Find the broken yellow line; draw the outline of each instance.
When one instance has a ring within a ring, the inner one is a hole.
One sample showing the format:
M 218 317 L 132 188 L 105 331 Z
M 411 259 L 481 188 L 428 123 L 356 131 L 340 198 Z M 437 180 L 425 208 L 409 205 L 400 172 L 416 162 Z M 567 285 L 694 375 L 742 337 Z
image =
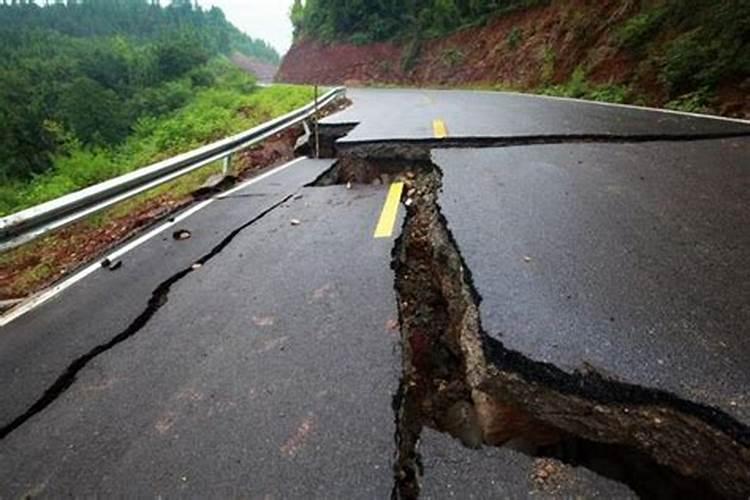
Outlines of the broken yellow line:
M 398 212 L 399 205 L 404 186 L 403 182 L 393 182 L 390 187 L 374 234 L 374 238 L 389 238 L 392 236 Z
M 447 138 L 448 134 L 446 125 L 444 121 L 440 119 L 433 120 L 433 129 L 435 138 L 440 139 Z

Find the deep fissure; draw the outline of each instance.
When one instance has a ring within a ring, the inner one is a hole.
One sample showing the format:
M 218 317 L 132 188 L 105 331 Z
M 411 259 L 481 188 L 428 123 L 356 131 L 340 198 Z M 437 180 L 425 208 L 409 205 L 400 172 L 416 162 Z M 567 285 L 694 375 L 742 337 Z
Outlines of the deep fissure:
M 5 438 L 32 418 L 46 409 L 68 390 L 75 382 L 80 371 L 84 369 L 92 360 L 134 336 L 144 328 L 159 310 L 167 303 L 170 291 L 174 285 L 221 253 L 240 233 L 263 218 L 270 213 L 293 198 L 296 192 L 285 197 L 262 212 L 232 231 L 208 252 L 188 267 L 177 272 L 159 284 L 153 291 L 145 307 L 137 317 L 122 331 L 106 342 L 95 347 L 72 362 L 64 371 L 45 391 L 42 396 L 25 411 L 0 429 L 0 440 Z
M 641 496 L 665 498 L 683 496 L 743 498 L 750 494 L 750 430 L 722 411 L 678 398 L 671 394 L 603 378 L 597 374 L 567 373 L 552 365 L 537 362 L 509 349 L 483 333 L 478 311 L 481 300 L 438 205 L 441 171 L 424 156 L 429 157 L 429 144 L 410 149 L 406 157 L 368 158 L 369 149 L 339 156 L 338 163 L 311 185 L 326 185 L 352 182 L 385 183 L 398 178 L 406 181 L 405 197 L 409 200 L 402 233 L 392 252 L 403 345 L 403 378 L 393 401 L 396 430 L 397 459 L 395 465 L 394 498 L 417 498 L 423 473 L 418 447 L 421 430 L 427 426 L 457 438 L 467 447 L 511 446 L 537 457 L 550 457 L 591 470 L 626 484 Z M 167 301 L 172 286 L 196 269 L 193 265 L 168 278 L 153 291 L 145 309 L 124 331 L 74 361 L 29 409 L 0 430 L 0 440 L 48 407 L 74 383 L 78 374 L 91 360 L 138 333 Z M 295 196 L 291 194 L 230 234 L 197 262 L 202 265 L 218 255 L 240 232 Z
M 435 164 L 404 161 L 402 172 L 419 172 L 406 180 L 409 201 L 402 233 L 394 249 L 393 258 L 402 335 L 403 379 L 395 401 L 396 431 L 395 498 L 416 498 L 419 493 L 419 479 L 422 474 L 418 446 L 421 429 L 426 426 L 458 438 L 466 447 L 510 446 L 535 457 L 551 457 L 624 483 L 643 498 L 675 498 L 695 495 L 707 498 L 745 498 L 750 492 L 750 435 L 748 428 L 720 410 L 683 400 L 672 394 L 610 380 L 596 374 L 568 373 L 548 364 L 536 362 L 506 347 L 482 332 L 479 310 L 481 301 L 437 202 L 442 175 Z M 358 165 L 356 161 L 338 168 L 338 180 L 345 181 Z M 373 171 L 376 160 L 360 160 L 359 166 L 365 172 Z M 396 161 L 385 166 L 391 172 Z

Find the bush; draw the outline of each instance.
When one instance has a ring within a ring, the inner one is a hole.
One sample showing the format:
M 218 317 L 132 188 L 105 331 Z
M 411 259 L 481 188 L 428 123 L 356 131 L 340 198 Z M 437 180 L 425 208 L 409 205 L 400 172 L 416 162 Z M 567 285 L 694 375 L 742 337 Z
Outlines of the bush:
M 522 42 L 522 38 L 523 34 L 520 28 L 514 27 L 508 35 L 507 40 L 507 44 L 510 49 L 514 50 L 519 47 Z
M 554 75 L 556 60 L 556 55 L 554 49 L 550 47 L 545 47 L 542 53 L 541 72 L 541 78 L 544 83 L 548 84 L 552 82 Z
M 666 104 L 664 108 L 680 111 L 698 113 L 708 113 L 712 112 L 712 108 L 711 103 L 714 97 L 708 88 L 702 88 L 702 89 L 682 95 Z
M 206 67 L 200 67 L 194 69 L 190 72 L 188 76 L 193 87 L 209 87 L 213 85 L 215 81 L 214 74 Z
M 573 73 L 570 79 L 565 83 L 560 85 L 548 86 L 542 89 L 540 93 L 547 95 L 576 98 L 581 98 L 585 96 L 589 90 L 586 78 L 585 70 L 579 66 Z
M 133 131 L 123 143 L 116 147 L 89 147 L 73 141 L 65 147 L 69 152 L 54 157 L 54 167 L 51 171 L 34 177 L 30 182 L 10 181 L 0 186 L 0 217 L 29 207 L 192 149 L 216 139 L 248 129 L 267 119 L 284 114 L 311 101 L 314 93 L 311 87 L 277 86 L 262 89 L 254 86 L 254 80 L 241 70 L 220 61 L 210 64 L 216 83 L 214 87 L 195 91 L 180 108 L 161 116 L 142 117 L 134 124 Z M 191 87 L 187 77 L 180 85 L 182 89 Z M 175 88 L 172 84 L 162 88 Z
M 373 42 L 373 38 L 367 33 L 359 32 L 352 35 L 349 40 L 352 44 L 356 45 L 361 46 L 369 44 Z
M 157 87 L 149 88 L 135 95 L 131 100 L 128 107 L 135 117 L 156 116 L 167 114 L 183 106 L 193 96 L 192 78 L 189 80 L 184 79 L 166 83 Z
M 618 103 L 625 103 L 629 101 L 630 91 L 626 86 L 610 84 L 594 86 L 587 81 L 586 73 L 583 67 L 578 67 L 573 73 L 568 81 L 564 84 L 547 87 L 541 90 L 541 94 L 548 95 L 584 99 L 596 101 Z
M 590 100 L 597 101 L 615 103 L 626 103 L 630 101 L 630 90 L 628 87 L 620 85 L 605 85 L 593 89 L 588 92 L 585 97 Z
M 672 95 L 678 94 L 700 87 L 714 87 L 719 79 L 728 72 L 732 63 L 731 55 L 725 51 L 718 40 L 706 40 L 699 28 L 681 36 L 672 41 L 667 47 L 664 58 L 663 69 L 661 75 L 664 81 L 669 85 Z
M 60 97 L 58 107 L 58 114 L 67 127 L 74 131 L 76 135 L 81 141 L 94 145 L 115 144 L 122 140 L 128 133 L 129 121 L 120 98 L 114 91 L 106 88 L 96 81 L 86 77 L 79 77 L 66 86 Z
M 441 58 L 444 64 L 449 67 L 452 68 L 459 65 L 463 62 L 465 57 L 464 53 L 460 50 L 455 48 L 449 48 L 443 51 Z
M 664 6 L 651 8 L 647 11 L 628 19 L 622 27 L 616 32 L 616 40 L 621 46 L 632 49 L 638 49 L 644 46 L 663 25 L 668 11 Z

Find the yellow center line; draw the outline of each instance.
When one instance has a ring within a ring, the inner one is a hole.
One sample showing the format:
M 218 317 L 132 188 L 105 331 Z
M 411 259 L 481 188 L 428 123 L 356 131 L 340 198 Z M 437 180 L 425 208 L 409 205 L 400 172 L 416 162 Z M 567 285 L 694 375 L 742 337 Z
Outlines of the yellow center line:
M 445 122 L 441 119 L 437 119 L 433 121 L 433 129 L 435 138 L 439 139 L 443 139 L 447 137 L 448 133 L 447 128 Z
M 374 238 L 389 238 L 392 236 L 398 212 L 399 205 L 404 186 L 403 182 L 394 182 L 391 185 L 383 207 L 379 221 L 374 234 Z

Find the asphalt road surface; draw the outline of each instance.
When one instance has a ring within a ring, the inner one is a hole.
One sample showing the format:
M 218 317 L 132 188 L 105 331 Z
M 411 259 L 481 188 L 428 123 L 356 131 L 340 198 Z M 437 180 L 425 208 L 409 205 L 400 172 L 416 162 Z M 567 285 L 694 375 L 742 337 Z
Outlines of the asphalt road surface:
M 99 270 L 0 329 L 0 427 L 8 431 L 0 441 L 0 498 L 31 496 L 237 496 L 257 498 L 388 498 L 394 486 L 395 418 L 392 401 L 401 377 L 400 337 L 391 255 L 404 215 L 403 207 L 390 214 L 388 237 L 374 238 L 375 227 L 386 214 L 388 185 L 307 186 L 332 166 L 334 160 L 303 160 L 217 200 L 123 255 L 118 271 Z M 623 382 L 669 391 L 684 399 L 719 409 L 750 425 L 750 228 L 750 124 L 585 103 L 484 92 L 397 90 L 351 90 L 352 107 L 325 120 L 327 124 L 358 123 L 342 143 L 451 138 L 509 138 L 520 142 L 507 147 L 434 149 L 431 156 L 444 177 L 439 205 L 482 299 L 480 311 L 484 329 L 514 350 L 569 371 L 586 367 Z M 424 498 L 631 497 L 629 488 L 583 469 L 532 458 L 507 449 L 468 450 L 449 437 L 428 430 L 422 441 Z M 555 144 L 523 145 L 524 138 L 554 137 Z M 172 230 L 190 230 L 189 239 L 174 240 Z

